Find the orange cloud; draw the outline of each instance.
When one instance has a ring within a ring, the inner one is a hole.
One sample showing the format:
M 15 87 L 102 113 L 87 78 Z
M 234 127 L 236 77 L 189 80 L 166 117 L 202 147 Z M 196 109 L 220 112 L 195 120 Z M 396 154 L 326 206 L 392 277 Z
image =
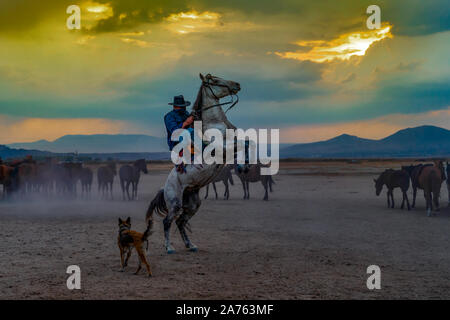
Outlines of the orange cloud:
M 337 59 L 340 60 L 347 60 L 354 56 L 363 56 L 367 50 L 373 43 L 386 38 L 392 38 L 393 36 L 390 31 L 392 27 L 391 25 L 386 25 L 379 29 L 364 31 L 353 32 L 341 35 L 336 39 L 327 42 L 322 40 L 301 41 L 295 42 L 298 46 L 311 48 L 307 51 L 283 52 L 275 52 L 275 54 L 284 59 L 293 59 L 303 61 L 307 60 L 320 63 L 327 62 Z

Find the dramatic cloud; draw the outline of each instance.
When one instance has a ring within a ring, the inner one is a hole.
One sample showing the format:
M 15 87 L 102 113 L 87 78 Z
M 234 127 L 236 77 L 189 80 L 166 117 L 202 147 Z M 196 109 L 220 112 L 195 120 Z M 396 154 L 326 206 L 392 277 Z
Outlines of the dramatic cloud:
M 309 126 L 324 129 L 349 123 L 341 129 L 364 128 L 356 123 L 373 123 L 373 132 L 390 132 L 392 128 L 370 120 L 395 114 L 408 115 L 403 125 L 431 121 L 425 114 L 446 110 L 450 103 L 448 56 L 450 50 L 449 1 L 379 1 L 383 29 L 368 31 L 366 8 L 373 3 L 368 0 L 319 1 L 263 0 L 258 1 L 180 0 L 80 0 L 82 30 L 68 30 L 65 23 L 68 16 L 66 9 L 74 1 L 58 0 L 0 1 L 0 116 L 4 118 L 0 143 L 14 140 L 19 131 L 7 123 L 13 119 L 35 119 L 34 124 L 15 128 L 27 128 L 24 132 L 37 139 L 52 137 L 60 130 L 38 130 L 39 126 L 53 129 L 60 120 L 63 128 L 76 128 L 80 133 L 93 132 L 98 128 L 110 132 L 115 128 L 96 124 L 100 119 L 124 132 L 140 131 L 165 135 L 162 118 L 170 108 L 167 104 L 176 94 L 184 94 L 188 100 L 194 100 L 200 83 L 198 72 L 211 73 L 241 83 L 240 104 L 227 115 L 240 127 L 257 127 L 292 128 Z M 450 122 L 446 113 L 440 117 Z

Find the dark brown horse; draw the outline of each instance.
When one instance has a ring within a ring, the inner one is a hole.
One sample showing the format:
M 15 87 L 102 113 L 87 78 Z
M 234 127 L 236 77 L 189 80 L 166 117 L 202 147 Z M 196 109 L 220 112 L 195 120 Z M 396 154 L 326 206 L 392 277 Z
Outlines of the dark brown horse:
M 448 205 L 450 208 L 450 165 L 448 161 L 446 163 L 446 181 L 448 193 Z
M 218 199 L 218 196 L 215 183 L 218 182 L 222 181 L 223 182 L 225 186 L 224 199 L 228 200 L 229 198 L 229 186 L 228 181 L 231 185 L 235 185 L 232 176 L 231 169 L 231 165 L 226 165 L 222 170 L 214 179 L 212 183 L 215 194 L 215 198 Z M 206 187 L 206 192 L 205 199 L 209 198 L 208 197 L 209 191 L 209 183 Z
M 144 174 L 148 174 L 147 165 L 145 159 L 139 159 L 134 162 L 133 165 L 123 165 L 119 170 L 119 174 L 121 187 L 123 195 L 123 200 L 125 200 L 125 189 L 127 194 L 128 200 L 133 200 L 133 199 L 137 200 L 137 191 L 140 178 L 140 174 L 141 170 Z M 132 193 L 130 198 L 129 187 L 131 183 L 132 187 Z
M 17 187 L 17 168 L 2 164 L 0 164 L 0 184 L 3 185 L 3 191 L 2 198 L 5 199 L 13 190 L 14 192 Z
M 418 183 L 418 177 L 422 171 L 424 167 L 431 166 L 433 166 L 433 164 L 420 164 L 418 165 L 402 166 L 402 170 L 405 170 L 409 174 L 411 181 L 413 192 L 413 198 L 412 209 L 413 207 L 414 209 L 416 200 L 417 190 L 419 188 Z
M 413 186 L 414 190 L 414 194 L 413 207 L 415 204 L 415 200 L 416 192 L 417 188 L 424 190 L 424 195 L 426 202 L 427 215 L 430 216 L 433 209 L 433 201 L 435 206 L 436 211 L 439 211 L 439 203 L 440 191 L 442 183 L 445 179 L 445 173 L 442 161 L 435 161 L 434 165 L 422 165 L 414 166 L 411 171 L 411 179 Z
M 91 193 L 91 188 L 93 180 L 93 173 L 91 169 L 84 166 L 81 170 L 80 174 L 81 190 L 81 196 L 83 197 L 89 198 Z
M 249 182 L 256 182 L 261 181 L 262 184 L 265 190 L 265 194 L 263 200 L 268 200 L 268 192 L 269 188 L 272 193 L 272 185 L 275 184 L 271 175 L 261 175 L 261 170 L 262 164 L 246 164 L 244 165 L 235 165 L 235 173 L 240 179 L 242 183 L 244 192 L 244 199 L 249 199 L 250 196 L 249 191 Z
M 381 192 L 384 185 L 386 185 L 387 189 L 387 201 L 388 207 L 393 208 L 395 206 L 393 194 L 393 190 L 396 188 L 400 188 L 402 192 L 403 198 L 401 206 L 401 209 L 403 209 L 406 200 L 408 210 L 410 210 L 410 206 L 409 201 L 407 194 L 410 184 L 410 178 L 408 173 L 404 170 L 398 170 L 388 169 L 381 173 L 378 179 L 374 179 L 376 192 L 376 195 L 379 196 Z
M 101 190 L 103 199 L 109 191 L 110 195 L 110 198 L 113 199 L 113 192 L 112 194 L 113 188 L 114 176 L 117 175 L 117 171 L 115 162 L 111 162 L 106 165 L 107 166 L 102 166 L 98 168 L 97 175 L 98 188 L 99 194 Z

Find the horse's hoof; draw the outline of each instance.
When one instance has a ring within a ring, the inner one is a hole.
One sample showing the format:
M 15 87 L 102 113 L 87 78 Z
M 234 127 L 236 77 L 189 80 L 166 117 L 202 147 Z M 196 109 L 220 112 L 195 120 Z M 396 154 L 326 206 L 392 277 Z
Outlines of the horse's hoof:
M 167 254 L 174 254 L 176 252 L 174 248 L 171 246 L 167 246 L 169 247 L 166 247 Z
M 430 217 L 431 217 L 431 211 L 429 208 L 427 211 L 427 216 Z
M 198 247 L 193 244 L 191 244 L 188 248 L 189 251 L 192 252 L 198 252 Z

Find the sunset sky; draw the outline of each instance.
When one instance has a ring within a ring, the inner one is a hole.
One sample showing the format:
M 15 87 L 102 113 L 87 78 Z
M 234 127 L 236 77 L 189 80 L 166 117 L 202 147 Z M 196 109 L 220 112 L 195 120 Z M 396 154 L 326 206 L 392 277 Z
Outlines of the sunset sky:
M 321 140 L 347 133 L 367 138 L 381 138 L 403 128 L 427 124 L 450 128 L 450 1 L 391 1 L 255 0 L 251 1 L 223 0 L 168 1 L 164 0 L 119 0 L 103 1 L 30 0 L 12 1 L 0 0 L 0 143 L 25 142 L 42 139 L 53 140 L 65 134 L 120 133 L 139 133 L 164 136 L 163 118 L 174 95 L 182 94 L 192 102 L 200 84 L 198 73 L 208 73 L 241 83 L 240 103 L 229 114 L 230 120 L 240 128 L 280 128 L 282 142 L 305 142 Z M 381 7 L 382 28 L 370 31 L 366 26 L 366 7 L 375 3 Z M 68 30 L 66 26 L 66 8 L 73 3 L 81 7 L 81 30 Z

